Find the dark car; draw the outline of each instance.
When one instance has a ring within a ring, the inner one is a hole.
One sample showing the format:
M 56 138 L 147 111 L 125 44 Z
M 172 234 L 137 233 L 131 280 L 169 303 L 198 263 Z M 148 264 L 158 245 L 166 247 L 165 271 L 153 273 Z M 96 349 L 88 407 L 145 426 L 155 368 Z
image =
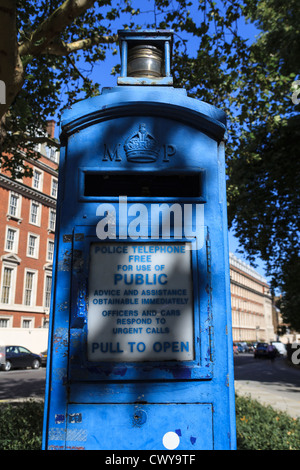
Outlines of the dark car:
M 23 368 L 30 367 L 34 369 L 38 369 L 41 365 L 41 359 L 40 355 L 33 353 L 24 347 L 22 346 L 5 346 L 5 360 L 1 367 L 2 367 L 2 370 L 8 371 L 14 368 Z
M 268 357 L 268 343 L 262 342 L 258 343 L 254 351 L 254 358 L 263 357 Z
M 46 366 L 47 360 L 47 350 L 45 351 L 40 354 L 41 358 L 41 364 L 42 366 Z

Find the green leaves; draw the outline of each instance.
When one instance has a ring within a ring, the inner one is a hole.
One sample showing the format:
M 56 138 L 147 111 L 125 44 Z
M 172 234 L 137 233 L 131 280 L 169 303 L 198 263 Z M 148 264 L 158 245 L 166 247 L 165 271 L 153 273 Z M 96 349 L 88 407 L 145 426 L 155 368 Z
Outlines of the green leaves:
M 121 24 L 125 28 L 143 28 L 147 26 L 174 29 L 173 74 L 176 87 L 186 87 L 190 96 L 221 107 L 228 115 L 228 140 L 227 144 L 228 210 L 230 224 L 235 226 L 239 238 L 250 260 L 259 255 L 266 263 L 274 285 L 280 287 L 288 305 L 288 298 L 295 311 L 297 296 L 288 291 L 293 284 L 288 273 L 289 263 L 293 263 L 293 273 L 299 257 L 299 241 L 297 237 L 299 213 L 299 197 L 295 188 L 299 188 L 299 151 L 298 147 L 299 129 L 295 119 L 299 116 L 299 105 L 292 97 L 295 92 L 291 85 L 299 78 L 300 71 L 299 0 L 284 2 L 280 0 L 201 0 L 194 2 L 183 0 L 148 0 L 146 17 L 138 0 L 120 0 L 116 2 L 101 0 L 77 17 L 54 38 L 46 51 L 22 56 L 25 78 L 24 86 L 12 105 L 6 120 L 7 137 L 1 151 L 13 152 L 14 159 L 3 163 L 15 174 L 21 162 L 19 147 L 25 143 L 24 134 L 35 136 L 44 128 L 48 116 L 60 115 L 60 110 L 76 101 L 99 93 L 101 84 L 95 83 L 91 77 L 94 65 L 105 60 L 110 47 L 108 39 L 104 45 L 98 39 L 104 36 L 112 37 Z M 37 28 L 62 4 L 62 0 L 17 0 L 18 43 L 29 41 Z M 244 23 L 256 25 L 260 33 L 256 39 L 249 40 L 242 30 Z M 80 44 L 71 52 L 65 45 Z M 33 143 L 26 142 L 27 150 L 33 150 Z M 119 65 L 115 65 L 112 74 L 119 70 Z
M 91 74 L 96 63 L 105 60 L 108 48 L 109 36 L 112 36 L 111 23 L 128 10 L 133 14 L 130 0 L 115 2 L 104 0 L 97 2 L 91 7 L 74 18 L 72 22 L 66 21 L 67 26 L 62 29 L 55 23 L 55 19 L 62 21 L 63 11 L 59 8 L 66 4 L 61 0 L 44 1 L 26 0 L 17 0 L 17 20 L 18 36 L 15 38 L 19 45 L 19 51 L 24 51 L 23 45 L 36 38 L 31 46 L 31 53 L 20 54 L 24 70 L 24 82 L 22 90 L 16 96 L 2 123 L 2 135 L 7 136 L 0 141 L 2 156 L 6 153 L 12 154 L 13 158 L 2 158 L 2 167 L 11 171 L 11 175 L 15 176 L 24 165 L 21 148 L 26 149 L 33 157 L 34 143 L 35 136 L 41 136 L 46 126 L 47 118 L 55 116 L 59 118 L 61 110 L 78 100 L 99 94 L 99 83 L 95 83 L 91 78 Z M 58 32 L 50 42 L 47 38 L 47 23 L 51 14 L 52 16 L 51 28 Z M 66 48 L 70 44 L 77 46 L 72 53 Z M 7 63 L 13 62 L 13 57 L 7 57 Z
M 266 407 L 254 400 L 236 395 L 236 418 L 237 440 L 237 450 L 299 450 L 300 434 L 300 421 L 291 417 L 285 413 L 275 411 L 271 406 Z
M 176 42 L 173 62 L 176 86 L 186 87 L 190 95 L 223 108 L 228 116 L 227 168 L 228 180 L 227 190 L 229 222 L 234 228 L 250 262 L 258 255 L 266 262 L 268 273 L 273 279 L 272 286 L 283 294 L 282 311 L 287 322 L 300 331 L 300 300 L 293 281 L 294 277 L 299 278 L 299 198 L 298 194 L 300 169 L 299 164 L 299 106 L 292 101 L 292 83 L 300 74 L 299 43 L 299 29 L 297 22 L 300 3 L 296 0 L 286 3 L 279 0 L 268 0 L 220 1 L 202 0 L 199 4 L 199 16 L 174 9 L 172 15 L 166 15 L 169 21 L 167 26 L 172 28 L 174 22 L 180 25 L 180 37 L 189 40 Z M 260 35 L 252 43 L 243 36 L 239 20 L 255 23 L 260 30 Z M 198 50 L 186 53 L 191 41 Z
M 43 412 L 44 404 L 45 403 L 31 400 L 23 403 L 18 403 L 13 405 L 7 404 L 1 404 L 0 409 L 0 450 L 40 450 L 42 441 Z

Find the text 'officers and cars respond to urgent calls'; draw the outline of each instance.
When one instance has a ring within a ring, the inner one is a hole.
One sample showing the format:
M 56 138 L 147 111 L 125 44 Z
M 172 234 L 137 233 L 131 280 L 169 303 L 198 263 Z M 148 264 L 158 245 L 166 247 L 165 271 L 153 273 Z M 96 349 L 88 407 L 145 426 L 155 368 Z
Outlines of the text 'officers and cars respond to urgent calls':
M 129 362 L 144 361 L 171 360 L 186 361 L 194 359 L 193 308 L 192 273 L 191 253 L 188 244 L 182 243 L 158 243 L 148 244 L 134 243 L 92 243 L 90 250 L 88 327 L 88 360 L 93 361 L 125 361 Z

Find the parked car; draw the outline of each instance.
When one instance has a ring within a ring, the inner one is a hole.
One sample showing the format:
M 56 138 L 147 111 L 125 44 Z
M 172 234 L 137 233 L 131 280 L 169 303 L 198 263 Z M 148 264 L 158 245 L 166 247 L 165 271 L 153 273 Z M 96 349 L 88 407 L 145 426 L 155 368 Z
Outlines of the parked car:
M 247 352 L 254 352 L 255 347 L 255 343 L 247 343 Z
M 5 346 L 1 345 L 0 346 L 0 368 L 5 362 Z
M 238 347 L 239 353 L 242 353 L 247 352 L 247 344 L 244 342 L 240 342 L 236 343 Z
M 34 369 L 38 369 L 41 365 L 41 359 L 40 355 L 33 353 L 26 348 L 22 346 L 5 346 L 5 359 L 3 362 L 2 367 L 1 365 L 2 370 L 8 371 L 14 368 L 23 368 L 30 367 Z
M 47 350 L 45 351 L 40 354 L 41 358 L 41 364 L 42 366 L 46 366 L 47 360 Z
M 268 357 L 268 343 L 262 342 L 258 343 L 254 351 L 254 358 L 264 357 Z
M 248 352 L 249 348 L 247 342 L 243 341 L 245 342 L 241 342 L 241 346 L 243 347 L 243 352 Z
M 278 357 L 279 356 L 286 356 L 287 354 L 286 346 L 282 343 L 279 341 L 272 341 L 271 343 L 276 349 Z

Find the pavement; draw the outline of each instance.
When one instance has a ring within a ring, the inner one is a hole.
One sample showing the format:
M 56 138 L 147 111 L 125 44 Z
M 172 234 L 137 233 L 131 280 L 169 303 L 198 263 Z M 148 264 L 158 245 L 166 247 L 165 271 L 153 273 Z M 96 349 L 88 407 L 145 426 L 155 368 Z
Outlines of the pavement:
M 269 377 L 266 371 L 265 376 L 260 380 L 255 379 L 235 378 L 235 390 L 238 395 L 243 396 L 247 396 L 258 401 L 260 403 L 267 406 L 269 405 L 274 409 L 280 411 L 285 412 L 294 418 L 300 418 L 300 368 L 293 368 L 285 359 L 272 365 L 273 370 L 271 370 Z M 282 380 L 278 378 L 279 374 L 283 376 L 289 375 L 289 379 Z M 237 369 L 238 365 L 235 369 L 235 375 L 239 376 Z

